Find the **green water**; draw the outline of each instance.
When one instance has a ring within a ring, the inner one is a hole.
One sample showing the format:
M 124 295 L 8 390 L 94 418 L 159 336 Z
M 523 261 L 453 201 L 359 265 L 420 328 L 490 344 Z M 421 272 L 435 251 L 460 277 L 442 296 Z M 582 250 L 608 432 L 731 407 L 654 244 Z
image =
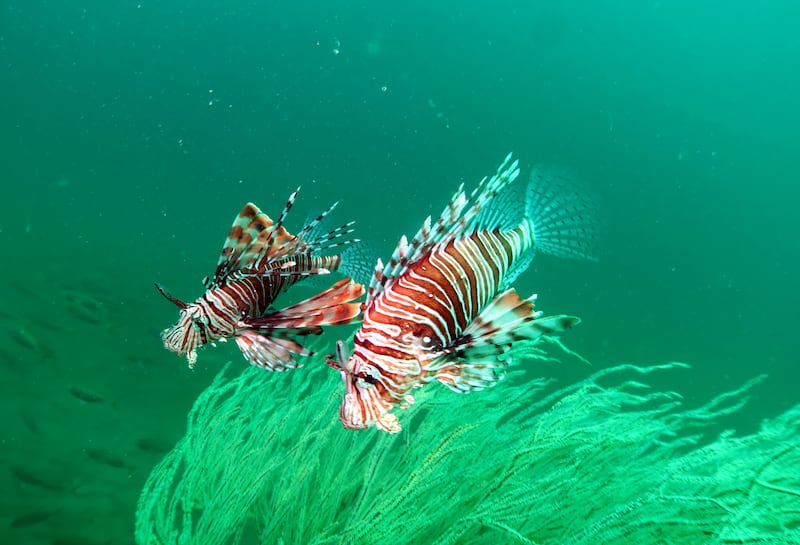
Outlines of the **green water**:
M 0 404 L 5 415 L 0 446 L 0 544 L 132 543 L 133 516 L 139 491 L 150 469 L 182 432 L 187 409 L 224 360 L 240 358 L 230 346 L 202 352 L 195 372 L 161 346 L 158 334 L 177 314 L 151 286 L 158 279 L 184 300 L 200 295 L 202 278 L 212 272 L 229 223 L 247 200 L 275 216 L 293 188 L 303 186 L 288 225 L 296 230 L 306 216 L 340 199 L 337 218 L 358 220 L 359 232 L 387 258 L 400 234 L 413 234 L 426 214 L 439 212 L 459 182 L 474 184 L 513 150 L 525 169 L 538 162 L 569 167 L 602 199 L 607 228 L 600 262 L 587 264 L 540 256 L 516 284 L 521 293 L 539 292 L 543 311 L 581 315 L 583 324 L 563 339 L 600 368 L 622 362 L 658 363 L 675 359 L 692 364 L 693 371 L 660 377 L 656 387 L 681 391 L 689 403 L 735 387 L 758 373 L 770 375 L 730 424 L 744 431 L 798 403 L 796 316 L 800 262 L 796 153 L 800 120 L 799 7 L 790 2 L 510 2 L 478 3 L 204 2 L 4 1 L 0 7 L 0 181 L 0 241 L 5 249 L 0 287 Z M 549 366 L 546 370 L 565 382 L 590 373 L 586 368 Z

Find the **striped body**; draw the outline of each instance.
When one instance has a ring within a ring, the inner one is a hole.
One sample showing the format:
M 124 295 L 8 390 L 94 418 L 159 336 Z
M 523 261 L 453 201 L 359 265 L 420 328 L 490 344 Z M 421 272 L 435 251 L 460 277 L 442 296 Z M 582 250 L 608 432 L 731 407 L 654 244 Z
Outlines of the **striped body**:
M 237 271 L 229 275 L 226 282 L 219 286 L 210 288 L 197 299 L 181 310 L 177 323 L 162 333 L 163 345 L 170 351 L 187 355 L 191 365 L 196 361 L 196 349 L 216 341 L 224 341 L 252 328 L 246 319 L 262 318 L 282 291 L 286 290 L 303 278 L 301 271 L 313 269 L 336 270 L 341 260 L 340 256 L 324 256 L 320 257 L 296 256 L 293 260 L 275 263 L 272 272 L 249 273 L 245 271 Z
M 537 188 L 529 188 L 524 203 L 510 186 L 520 171 L 509 155 L 491 178 L 485 178 L 469 195 L 459 188 L 434 224 L 429 216 L 410 242 L 403 236 L 387 266 L 378 261 L 369 289 L 361 326 L 354 337 L 353 354 L 348 356 L 341 342 L 337 344 L 337 357 L 325 361 L 340 372 L 347 390 L 340 406 L 340 419 L 346 428 L 359 429 L 374 427 L 394 434 L 401 429 L 397 416 L 390 411 L 414 402 L 413 391 L 435 380 L 457 392 L 470 392 L 493 386 L 505 376 L 509 360 L 507 352 L 513 342 L 561 332 L 579 322 L 577 318 L 561 315 L 544 317 L 533 309 L 535 297 L 521 299 L 509 285 L 531 262 L 535 249 L 567 257 L 588 257 L 582 237 L 594 235 L 586 225 L 588 204 L 576 194 Z
M 362 428 L 371 423 L 383 424 L 388 410 L 404 402 L 413 389 L 433 380 L 445 381 L 445 376 L 439 376 L 444 369 L 437 356 L 454 342 L 496 296 L 507 272 L 517 258 L 532 248 L 533 240 L 529 222 L 525 222 L 517 229 L 505 232 L 481 231 L 438 248 L 411 266 L 386 289 L 379 294 L 364 311 L 363 324 L 354 337 L 354 350 L 350 361 L 352 377 L 348 382 L 347 396 L 340 408 L 340 417 L 347 427 Z M 394 419 L 389 418 L 386 426 L 391 432 Z M 359 389 L 368 395 L 357 395 Z
M 196 362 L 197 348 L 234 337 L 247 362 L 271 370 L 284 370 L 298 366 L 295 356 L 312 355 L 298 341 L 298 337 L 321 332 L 322 326 L 349 323 L 360 314 L 360 303 L 353 301 L 365 293 L 363 286 L 348 279 L 341 280 L 322 292 L 288 307 L 276 310 L 272 306 L 281 293 L 306 277 L 327 274 L 342 268 L 344 264 L 340 254 L 320 255 L 326 251 L 358 241 L 342 238 L 352 232 L 352 221 L 329 231 L 322 230 L 321 223 L 336 203 L 308 223 L 295 235 L 288 233 L 283 224 L 297 194 L 297 190 L 290 196 L 280 216 L 275 222 L 251 203 L 244 206 L 232 224 L 222 249 L 214 275 L 204 280 L 206 291 L 190 305 L 173 297 L 157 284 L 159 292 L 181 309 L 177 323 L 161 333 L 165 349 L 187 356 L 190 367 Z

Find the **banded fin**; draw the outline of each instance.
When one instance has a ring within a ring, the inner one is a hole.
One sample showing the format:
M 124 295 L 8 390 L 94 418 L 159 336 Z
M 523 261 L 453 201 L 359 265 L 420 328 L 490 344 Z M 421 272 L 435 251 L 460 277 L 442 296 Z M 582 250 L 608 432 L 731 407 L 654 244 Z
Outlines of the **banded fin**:
M 333 325 L 342 325 L 350 323 L 357 319 L 361 311 L 361 302 L 353 302 L 364 294 L 364 286 L 354 282 L 348 277 L 335 282 L 329 289 L 283 309 L 259 318 L 248 318 L 242 321 L 247 325 L 258 330 L 276 330 L 285 329 L 299 331 L 306 333 L 320 333 L 322 326 Z
M 246 329 L 236 336 L 236 341 L 246 360 L 253 365 L 274 371 L 282 371 L 299 367 L 296 356 L 308 357 L 315 355 L 292 337 L 322 333 L 322 326 L 348 324 L 357 318 L 361 311 L 361 303 L 351 301 L 364 295 L 364 287 L 346 278 L 335 283 L 331 288 L 291 306 L 257 319 L 246 319 L 242 323 L 254 329 Z
M 289 242 L 292 238 L 281 224 L 291 208 L 300 188 L 290 195 L 278 221 L 274 222 L 253 203 L 247 203 L 235 219 L 224 243 L 213 278 L 204 280 L 205 287 L 210 288 L 222 285 L 230 273 L 234 271 L 253 267 L 257 260 L 267 253 L 269 246 L 276 243 L 282 245 Z
M 213 279 L 207 279 L 203 282 L 207 288 L 222 286 L 234 271 L 243 271 L 263 273 L 270 272 L 296 260 L 302 264 L 311 263 L 312 255 L 359 241 L 354 238 L 345 238 L 354 231 L 352 221 L 326 231 L 323 227 L 325 218 L 335 209 L 338 203 L 334 203 L 325 210 L 305 223 L 302 229 L 294 236 L 289 233 L 284 226 L 284 222 L 293 205 L 300 188 L 298 187 L 289 197 L 278 219 L 274 222 L 253 203 L 247 203 L 234 221 L 223 247 Z M 330 267 L 319 267 L 311 266 L 305 271 L 296 271 L 292 273 L 307 276 L 329 272 Z M 326 263 L 333 264 L 332 255 Z
M 319 214 L 306 222 L 301 230 L 291 240 L 290 244 L 277 245 L 262 258 L 274 262 L 291 256 L 295 254 L 304 254 L 319 253 L 339 247 L 359 242 L 359 239 L 345 239 L 346 236 L 354 232 L 354 221 L 348 222 L 335 228 L 329 229 L 325 218 L 338 206 L 338 200 Z
M 251 364 L 268 370 L 281 372 L 300 367 L 300 363 L 296 360 L 296 356 L 307 357 L 314 354 L 286 334 L 271 335 L 262 334 L 252 330 L 245 330 L 235 337 L 237 344 L 246 360 Z
M 486 227 L 485 221 L 501 221 L 501 216 L 495 213 L 486 215 L 482 213 L 490 202 L 517 178 L 519 173 L 518 160 L 510 161 L 513 155 L 509 153 L 491 178 L 484 177 L 468 197 L 461 184 L 434 224 L 429 215 L 410 242 L 404 235 L 400 240 L 391 258 L 385 265 L 379 260 L 369 286 L 366 303 L 368 304 L 410 266 L 426 255 L 439 244 L 445 244 L 455 239 Z
M 523 300 L 514 290 L 510 289 L 500 294 L 469 324 L 455 341 L 438 354 L 430 354 L 438 360 L 427 367 L 436 379 L 455 391 L 464 392 L 483 389 L 494 385 L 505 376 L 507 365 L 511 362 L 504 358 L 513 341 L 532 340 L 541 336 L 560 333 L 576 325 L 580 320 L 575 317 L 561 315 L 541 317 L 541 313 L 534 311 L 535 295 Z
M 599 217 L 600 207 L 597 198 L 584 188 L 574 175 L 563 169 L 538 165 L 532 171 L 528 188 L 527 205 L 527 215 L 533 223 L 535 250 L 562 258 L 597 260 L 598 248 L 600 239 L 601 223 Z

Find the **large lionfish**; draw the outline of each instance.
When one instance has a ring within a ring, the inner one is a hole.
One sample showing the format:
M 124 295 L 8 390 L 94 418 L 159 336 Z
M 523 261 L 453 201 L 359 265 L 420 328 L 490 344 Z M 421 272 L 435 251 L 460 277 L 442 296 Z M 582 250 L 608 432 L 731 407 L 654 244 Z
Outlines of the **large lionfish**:
M 354 353 L 348 358 L 342 341 L 338 342 L 336 358 L 329 356 L 325 362 L 340 371 L 347 390 L 340 407 L 340 419 L 346 428 L 362 429 L 374 426 L 393 434 L 402 429 L 395 414 L 390 412 L 395 406 L 413 403 L 412 390 L 434 380 L 460 393 L 488 388 L 504 377 L 510 356 L 506 353 L 512 342 L 561 332 L 580 322 L 577 318 L 563 315 L 544 317 L 534 310 L 535 295 L 524 300 L 508 285 L 531 264 L 535 250 L 571 258 L 592 258 L 590 245 L 595 237 L 593 206 L 565 180 L 544 171 L 535 171 L 525 199 L 520 199 L 509 185 L 519 176 L 518 163 L 508 155 L 493 177 L 484 179 L 467 198 L 462 184 L 433 226 L 429 216 L 411 242 L 403 236 L 385 268 L 379 259 L 367 293 L 362 324 L 354 339 Z
M 223 247 L 214 276 L 203 281 L 207 291 L 192 303 L 185 303 L 175 298 L 157 283 L 157 288 L 166 298 L 180 308 L 180 316 L 176 324 L 161 333 L 165 348 L 179 354 L 186 354 L 190 368 L 195 364 L 197 347 L 234 337 L 247 362 L 270 370 L 281 371 L 299 366 L 294 356 L 307 356 L 313 354 L 297 341 L 298 336 L 321 333 L 321 326 L 350 323 L 360 312 L 360 303 L 353 301 L 365 293 L 363 286 L 346 277 L 319 294 L 277 311 L 271 310 L 272 304 L 280 293 L 304 278 L 337 270 L 343 264 L 341 255 L 319 255 L 323 252 L 358 241 L 344 238 L 353 231 L 351 222 L 326 232 L 321 226 L 324 218 L 336 207 L 335 203 L 306 225 L 294 237 L 284 228 L 284 221 L 297 195 L 297 190 L 290 196 L 278 220 L 274 222 L 253 203 L 246 204 L 234 221 Z

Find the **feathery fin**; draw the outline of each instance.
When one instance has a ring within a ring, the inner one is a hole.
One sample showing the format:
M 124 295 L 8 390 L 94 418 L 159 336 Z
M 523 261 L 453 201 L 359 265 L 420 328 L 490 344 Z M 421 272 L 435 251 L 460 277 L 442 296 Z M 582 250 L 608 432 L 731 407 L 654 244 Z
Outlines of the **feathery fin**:
M 313 266 L 315 254 L 327 264 L 339 266 L 338 259 L 334 260 L 332 256 L 318 256 L 323 252 L 358 242 L 357 238 L 347 238 L 354 230 L 352 221 L 326 231 L 324 226 L 327 215 L 337 207 L 337 202 L 306 222 L 296 236 L 291 235 L 283 225 L 292 208 L 299 191 L 299 187 L 289 197 L 278 219 L 274 222 L 253 203 L 246 204 L 235 219 L 224 244 L 214 276 L 203 281 L 207 288 L 218 287 L 226 283 L 233 274 L 240 271 L 246 274 L 256 273 L 261 274 L 268 273 L 280 276 L 309 276 L 328 273 L 332 267 Z M 307 270 L 285 271 L 285 265 L 294 261 L 296 256 L 303 256 L 296 261 L 309 265 Z
M 322 292 L 290 306 L 258 318 L 248 318 L 243 320 L 245 324 L 259 330 L 287 329 L 294 330 L 314 329 L 315 334 L 321 326 L 347 324 L 357 319 L 361 311 L 361 302 L 353 302 L 364 294 L 364 286 L 344 277 L 328 289 Z
M 493 386 L 505 376 L 507 367 L 510 362 L 506 354 L 513 342 L 535 339 L 543 335 L 557 334 L 570 328 L 579 323 L 579 318 L 567 316 L 556 316 L 540 317 L 542 313 L 534 311 L 535 295 L 524 300 L 512 289 L 499 294 L 464 330 L 454 342 L 439 353 L 432 353 L 427 357 L 435 359 L 427 367 L 436 379 L 455 391 L 464 392 L 482 389 Z
M 599 218 L 600 207 L 597 199 L 578 182 L 576 177 L 563 169 L 538 165 L 533 169 L 528 187 L 527 214 L 534 224 L 535 250 L 555 256 L 564 258 L 597 260 L 598 248 L 600 241 L 601 222 Z
M 276 244 L 281 246 L 291 242 L 292 238 L 280 223 L 275 223 L 253 203 L 247 203 L 242 209 L 235 219 L 223 246 L 215 273 L 213 277 L 204 281 L 206 288 L 218 287 L 224 284 L 229 274 L 240 269 L 252 268 L 257 261 L 268 253 L 271 247 Z M 285 217 L 292 205 L 297 194 L 297 190 L 290 195 L 281 215 L 281 219 Z
M 352 301 L 364 295 L 364 287 L 347 278 L 340 280 L 327 290 L 288 307 L 260 318 L 247 318 L 242 323 L 253 328 L 245 330 L 236 337 L 236 341 L 246 360 L 253 365 L 274 371 L 282 371 L 299 367 L 296 356 L 308 357 L 314 354 L 293 338 L 298 336 L 322 333 L 322 326 L 348 324 L 359 316 L 362 304 Z
M 268 370 L 281 372 L 300 367 L 300 363 L 296 360 L 296 356 L 307 357 L 314 354 L 299 343 L 288 336 L 287 332 L 273 332 L 269 335 L 264 335 L 252 330 L 245 330 L 236 336 L 236 342 L 246 360 L 251 364 Z
M 367 304 L 386 288 L 411 265 L 426 255 L 439 244 L 444 245 L 459 237 L 467 235 L 482 228 L 485 221 L 500 221 L 496 209 L 485 215 L 486 206 L 517 178 L 519 171 L 517 160 L 511 161 L 513 155 L 509 153 L 491 178 L 483 178 L 467 197 L 462 183 L 433 225 L 430 216 L 426 218 L 421 227 L 410 241 L 403 235 L 390 259 L 383 267 L 381 262 L 374 272 L 367 296 Z

